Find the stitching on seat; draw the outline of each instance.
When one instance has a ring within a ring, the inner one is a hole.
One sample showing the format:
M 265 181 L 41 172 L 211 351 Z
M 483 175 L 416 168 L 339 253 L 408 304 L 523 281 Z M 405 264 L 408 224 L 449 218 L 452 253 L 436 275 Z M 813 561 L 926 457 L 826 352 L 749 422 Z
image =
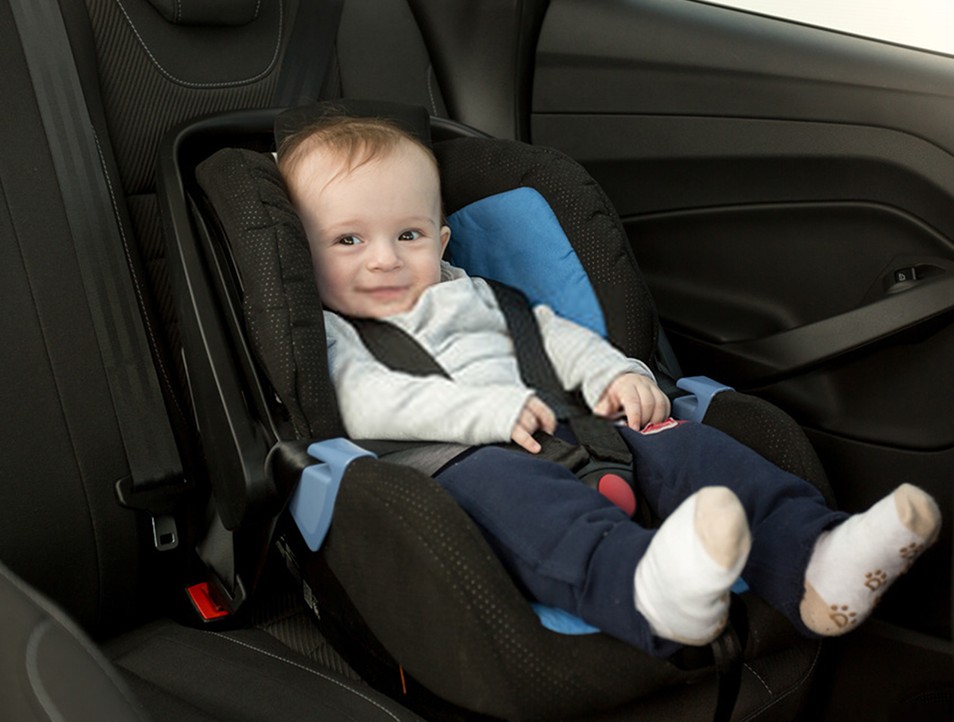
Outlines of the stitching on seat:
M 764 705 L 745 718 L 740 722 L 747 722 L 756 718 L 768 709 L 776 705 L 792 694 L 804 685 L 806 680 L 810 679 L 816 667 L 821 654 L 821 644 L 817 644 L 812 662 L 805 674 L 798 682 L 776 698 L 769 701 Z M 750 672 L 755 673 L 746 662 L 744 665 Z
M 225 635 L 207 632 L 233 643 L 287 664 L 326 680 L 357 696 L 376 707 L 396 722 L 400 719 L 392 712 L 372 698 L 332 677 L 321 672 L 257 647 L 249 643 Z
M 432 65 L 429 65 L 426 72 L 426 84 L 431 106 L 431 110 L 433 115 L 437 116 L 438 114 L 437 104 L 434 96 L 433 87 L 434 74 Z
M 121 0 L 115 0 L 127 23 L 133 32 L 138 42 L 144 50 L 154 66 L 168 79 L 183 86 L 194 88 L 217 88 L 232 87 L 252 82 L 259 80 L 269 74 L 275 66 L 279 58 L 284 24 L 284 0 L 279 0 L 279 21 L 275 47 L 273 55 L 265 69 L 259 73 L 249 78 L 239 80 L 207 83 L 200 83 L 184 80 L 173 75 L 166 70 L 151 51 L 127 12 Z M 258 7 L 255 12 L 257 17 Z
M 773 694 L 772 690 L 766 682 L 764 678 L 760 675 L 746 662 L 744 666 L 750 673 L 758 679 L 770 696 Z

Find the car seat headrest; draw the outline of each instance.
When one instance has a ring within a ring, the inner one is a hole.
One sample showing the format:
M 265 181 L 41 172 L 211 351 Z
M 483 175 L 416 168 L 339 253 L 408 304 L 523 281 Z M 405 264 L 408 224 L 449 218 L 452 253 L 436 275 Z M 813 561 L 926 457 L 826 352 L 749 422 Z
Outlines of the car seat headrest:
M 193 26 L 240 26 L 248 24 L 258 17 L 261 4 L 260 0 L 149 0 L 150 4 L 158 11 L 167 22 L 178 25 Z
M 363 118 L 386 118 L 427 145 L 431 145 L 430 125 L 428 112 L 421 106 L 389 102 L 357 99 L 339 99 L 341 100 L 319 102 L 286 110 L 277 116 L 274 125 L 276 147 L 280 146 L 284 138 L 313 122 L 327 116 L 345 116 Z

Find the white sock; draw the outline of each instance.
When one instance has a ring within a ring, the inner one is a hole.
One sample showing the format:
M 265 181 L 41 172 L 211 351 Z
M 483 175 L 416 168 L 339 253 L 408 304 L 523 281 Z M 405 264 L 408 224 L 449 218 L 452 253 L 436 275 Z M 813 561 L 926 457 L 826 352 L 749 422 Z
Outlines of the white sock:
M 818 634 L 829 636 L 842 634 L 854 628 L 868 616 L 887 589 L 937 537 L 941 519 L 939 510 L 932 497 L 917 487 L 906 483 L 878 502 L 865 513 L 854 515 L 835 528 L 819 536 L 806 570 L 805 593 L 800 605 L 801 618 L 807 627 Z
M 634 580 L 635 607 L 648 621 L 655 636 L 691 645 L 703 645 L 713 640 L 723 629 L 728 615 L 729 589 L 737 579 L 746 561 L 751 545 L 751 539 L 744 509 L 735 494 L 726 487 L 706 487 L 685 500 L 662 524 L 637 567 Z

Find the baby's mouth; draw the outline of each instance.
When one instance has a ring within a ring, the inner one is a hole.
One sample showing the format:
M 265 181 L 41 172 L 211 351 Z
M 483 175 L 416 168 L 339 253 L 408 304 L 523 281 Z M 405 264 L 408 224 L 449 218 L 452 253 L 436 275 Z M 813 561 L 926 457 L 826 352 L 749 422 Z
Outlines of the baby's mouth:
M 378 300 L 387 300 L 400 298 L 407 293 L 407 286 L 379 286 L 381 287 L 366 288 L 363 292 L 367 295 Z

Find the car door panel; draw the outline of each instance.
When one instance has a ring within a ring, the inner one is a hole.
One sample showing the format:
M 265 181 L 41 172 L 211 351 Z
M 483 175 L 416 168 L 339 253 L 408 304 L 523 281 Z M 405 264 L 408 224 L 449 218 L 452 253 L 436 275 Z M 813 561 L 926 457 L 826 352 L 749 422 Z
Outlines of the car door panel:
M 531 128 L 534 143 L 560 148 L 586 165 L 618 209 L 637 259 L 654 294 L 661 319 L 686 374 L 704 373 L 780 404 L 805 427 L 825 465 L 843 508 L 861 510 L 905 480 L 921 484 L 939 499 L 947 528 L 939 545 L 890 596 L 879 615 L 943 638 L 950 636 L 950 516 L 954 458 L 954 373 L 954 152 L 954 59 L 686 0 L 552 0 L 538 42 Z M 910 599 L 924 599 L 923 613 L 910 620 Z

